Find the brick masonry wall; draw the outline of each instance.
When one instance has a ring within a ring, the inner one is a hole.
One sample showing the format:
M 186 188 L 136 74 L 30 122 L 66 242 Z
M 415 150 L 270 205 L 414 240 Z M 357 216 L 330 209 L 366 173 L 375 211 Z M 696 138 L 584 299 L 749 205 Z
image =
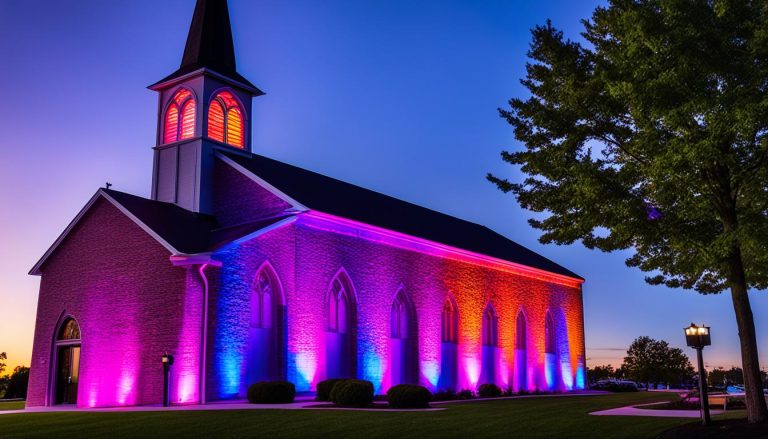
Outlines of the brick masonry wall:
M 169 252 L 104 198 L 97 201 L 68 237 L 43 266 L 35 332 L 27 406 L 38 406 L 46 404 L 52 365 L 54 359 L 52 343 L 56 329 L 63 316 L 73 316 L 80 326 L 82 338 L 78 406 L 106 406 L 161 403 L 162 399 L 162 371 L 160 356 L 167 350 L 177 355 L 173 376 L 173 401 L 185 398 L 196 398 L 196 393 L 180 395 L 179 389 L 184 387 L 188 393 L 190 381 L 197 387 L 197 377 L 201 298 L 198 283 L 186 269 L 171 266 Z
M 311 390 L 318 381 L 326 378 L 325 341 L 327 293 L 333 278 L 343 267 L 353 285 L 357 303 L 356 352 L 357 376 L 374 382 L 378 391 L 384 391 L 392 384 L 389 360 L 390 307 L 395 294 L 402 289 L 412 304 L 411 334 L 419 382 L 435 390 L 440 375 L 441 307 L 449 294 L 455 298 L 459 314 L 459 388 L 476 388 L 482 369 L 481 339 L 482 313 L 487 304 L 493 304 L 499 320 L 499 352 L 494 381 L 500 385 L 518 388 L 567 390 L 583 386 L 584 343 L 581 289 L 535 279 L 516 273 L 427 254 L 411 249 L 392 246 L 323 228 L 300 217 L 295 223 L 214 255 L 223 262 L 216 292 L 211 298 L 210 332 L 214 341 L 209 347 L 210 357 L 208 391 L 212 399 L 242 396 L 248 384 L 244 380 L 248 350 L 248 325 L 251 307 L 251 293 L 258 268 L 268 261 L 279 277 L 286 303 L 286 344 L 284 352 L 287 378 L 296 384 L 298 390 Z M 524 312 L 527 325 L 527 383 L 514 384 L 514 345 L 517 315 Z M 545 378 L 544 325 L 546 312 L 551 312 L 556 328 L 557 353 L 553 385 Z
M 237 225 L 251 221 L 257 218 L 265 218 L 286 210 L 290 205 L 217 158 L 214 167 L 214 213 L 219 223 L 222 227 Z

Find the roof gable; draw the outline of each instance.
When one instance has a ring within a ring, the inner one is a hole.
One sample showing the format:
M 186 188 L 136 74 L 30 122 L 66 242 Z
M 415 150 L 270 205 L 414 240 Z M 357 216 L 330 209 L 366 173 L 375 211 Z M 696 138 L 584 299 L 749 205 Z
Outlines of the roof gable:
M 464 250 L 580 280 L 584 279 L 569 270 L 486 227 L 317 173 L 255 154 L 248 156 L 221 151 L 218 155 L 226 162 L 262 181 L 292 205 L 325 213 Z

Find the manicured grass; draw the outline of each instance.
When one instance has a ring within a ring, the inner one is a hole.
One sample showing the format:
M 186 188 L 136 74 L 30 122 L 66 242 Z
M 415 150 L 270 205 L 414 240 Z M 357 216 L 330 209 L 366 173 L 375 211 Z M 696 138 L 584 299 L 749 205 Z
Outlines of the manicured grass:
M 25 405 L 25 401 L 12 401 L 8 402 L 0 402 L 0 411 L 14 410 L 18 410 L 23 409 Z
M 96 412 L 34 413 L 0 415 L 0 429 L 3 439 L 23 438 L 80 437 L 113 439 L 128 438 L 304 438 L 312 437 L 343 438 L 458 438 L 465 439 L 474 437 L 527 438 L 652 438 L 669 428 L 687 423 L 693 420 L 659 418 L 588 416 L 592 411 L 634 404 L 675 399 L 673 394 L 639 392 L 593 396 L 545 397 L 449 404 L 444 411 L 422 412 L 372 412 L 316 410 L 263 410 L 144 412 Z

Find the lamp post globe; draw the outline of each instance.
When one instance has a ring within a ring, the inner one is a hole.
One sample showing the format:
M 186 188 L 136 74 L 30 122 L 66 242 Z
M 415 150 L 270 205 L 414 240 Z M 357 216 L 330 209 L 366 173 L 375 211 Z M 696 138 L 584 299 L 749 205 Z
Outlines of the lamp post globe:
M 686 342 L 689 347 L 696 349 L 697 353 L 697 359 L 699 374 L 699 387 L 700 407 L 702 422 L 705 425 L 710 425 L 711 421 L 709 407 L 706 379 L 706 371 L 704 367 L 703 356 L 702 352 L 704 347 L 711 345 L 710 327 L 701 325 L 692 324 L 684 329 L 686 338 Z

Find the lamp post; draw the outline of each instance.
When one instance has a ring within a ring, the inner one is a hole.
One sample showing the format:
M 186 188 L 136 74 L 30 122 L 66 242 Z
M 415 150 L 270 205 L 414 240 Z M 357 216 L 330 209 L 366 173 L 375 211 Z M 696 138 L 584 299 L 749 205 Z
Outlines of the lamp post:
M 169 387 L 169 379 L 170 367 L 173 363 L 173 356 L 166 351 L 162 356 L 161 359 L 163 366 L 163 406 L 166 407 L 170 406 Z
M 701 408 L 700 408 L 703 425 L 710 425 L 711 421 L 710 416 L 706 380 L 706 372 L 704 365 L 702 352 L 704 347 L 711 345 L 710 328 L 704 325 L 698 326 L 692 322 L 689 327 L 685 328 L 686 341 L 688 346 L 696 349 L 697 355 L 699 374 L 699 387 Z

